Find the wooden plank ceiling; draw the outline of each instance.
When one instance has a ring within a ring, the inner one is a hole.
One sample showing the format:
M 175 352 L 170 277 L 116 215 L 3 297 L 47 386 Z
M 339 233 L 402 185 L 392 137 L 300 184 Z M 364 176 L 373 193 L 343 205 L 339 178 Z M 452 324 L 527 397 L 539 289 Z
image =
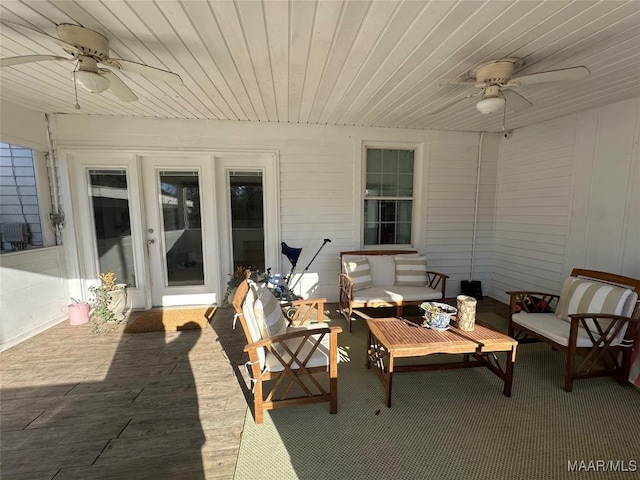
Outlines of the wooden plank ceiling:
M 100 32 L 109 39 L 112 58 L 122 58 L 173 71 L 183 77 L 183 88 L 133 73 L 117 73 L 140 99 L 136 102 L 121 102 L 110 93 L 94 94 L 78 89 L 80 110 L 75 110 L 74 85 L 70 76 L 75 63 L 50 61 L 1 68 L 0 94 L 4 99 L 41 111 L 56 113 L 300 123 L 469 131 L 499 131 L 503 126 L 502 114 L 482 115 L 474 107 L 479 97 L 466 99 L 435 115 L 429 114 L 444 104 L 479 91 L 475 86 L 440 86 L 445 81 L 469 79 L 468 71 L 483 63 L 505 57 L 518 57 L 525 62 L 518 75 L 582 65 L 590 69 L 592 75 L 582 80 L 522 86 L 516 90 L 534 104 L 519 112 L 506 111 L 506 128 L 516 128 L 640 95 L 640 1 L 627 1 L 402 1 L 272 0 L 158 1 L 148 0 L 28 1 L 2 0 L 0 18 L 56 36 L 56 23 L 75 23 Z M 1 25 L 0 57 L 40 54 L 67 55 L 55 42 Z

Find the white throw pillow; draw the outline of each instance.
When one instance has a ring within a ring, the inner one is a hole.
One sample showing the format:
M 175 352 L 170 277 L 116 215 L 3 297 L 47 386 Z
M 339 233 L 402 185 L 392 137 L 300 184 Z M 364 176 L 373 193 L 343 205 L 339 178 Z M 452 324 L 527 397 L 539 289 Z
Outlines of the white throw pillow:
M 414 256 L 404 255 L 397 255 L 395 258 L 395 286 L 425 286 L 427 282 L 427 260 L 425 256 L 418 255 Z
M 362 257 L 354 260 L 345 261 L 343 265 L 346 273 L 351 277 L 354 283 L 353 290 L 355 291 L 373 287 L 372 286 L 372 281 L 369 263 L 366 257 Z
M 569 315 L 576 313 L 600 313 L 621 315 L 628 296 L 632 294 L 631 290 L 615 286 L 573 277 L 568 277 L 563 286 L 556 310 L 556 315 L 563 320 L 570 321 Z

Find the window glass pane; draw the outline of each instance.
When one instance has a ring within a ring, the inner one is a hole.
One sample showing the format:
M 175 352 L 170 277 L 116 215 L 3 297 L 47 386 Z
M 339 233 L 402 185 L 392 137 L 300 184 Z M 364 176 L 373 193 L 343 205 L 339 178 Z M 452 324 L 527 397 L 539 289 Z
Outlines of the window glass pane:
M 380 223 L 380 238 L 379 243 L 384 245 L 385 244 L 396 244 L 395 237 L 396 225 L 393 223 Z
M 378 227 L 379 225 L 375 223 L 366 223 L 364 230 L 364 245 L 378 245 L 378 237 L 379 231 Z
M 396 233 L 397 235 L 396 240 L 396 244 L 411 244 L 411 223 L 397 223 L 397 229 Z
M 413 195 L 413 174 L 398 174 L 398 183 L 397 196 L 401 196 L 410 197 Z
M 367 152 L 367 170 L 366 168 L 367 173 L 375 172 L 376 173 L 382 171 L 382 151 L 378 149 L 368 149 Z
M 397 175 L 386 175 L 383 179 L 382 191 L 380 196 L 397 196 L 398 188 L 397 182 L 398 180 Z
M 0 222 L 2 233 L 0 237 L 0 253 L 43 247 L 44 243 L 42 228 L 38 205 L 38 194 L 33 153 L 30 149 L 6 143 L 0 143 L 0 150 L 1 165 L 0 170 Z
M 396 219 L 396 201 L 392 200 L 393 201 L 380 201 L 380 220 L 383 222 L 394 222 Z
M 260 172 L 231 172 L 230 181 L 232 235 L 234 272 L 237 266 L 250 267 L 261 272 L 265 272 L 264 235 L 263 180 Z
M 162 208 L 167 277 L 167 286 L 204 285 L 204 272 L 201 219 L 201 207 L 199 185 L 199 178 L 197 172 L 160 172 L 159 181 L 162 194 Z
M 413 173 L 414 161 L 414 152 L 409 150 L 399 150 L 399 156 L 398 173 Z
M 365 195 L 368 196 L 381 196 L 383 191 L 382 182 L 383 179 L 381 173 L 368 173 L 367 176 Z
M 89 170 L 89 180 L 91 200 L 97 245 L 99 268 L 100 273 L 115 272 L 117 283 L 125 283 L 130 286 L 136 287 L 131 229 L 128 185 L 126 170 Z
M 383 167 L 382 171 L 385 173 L 392 173 L 394 174 L 398 172 L 398 150 L 382 150 L 383 160 Z
M 379 200 L 365 200 L 364 207 L 364 218 L 365 224 L 370 223 L 375 223 L 379 221 Z
M 398 213 L 397 220 L 400 222 L 411 222 L 412 218 L 412 209 L 413 201 L 408 201 L 403 200 L 398 202 Z

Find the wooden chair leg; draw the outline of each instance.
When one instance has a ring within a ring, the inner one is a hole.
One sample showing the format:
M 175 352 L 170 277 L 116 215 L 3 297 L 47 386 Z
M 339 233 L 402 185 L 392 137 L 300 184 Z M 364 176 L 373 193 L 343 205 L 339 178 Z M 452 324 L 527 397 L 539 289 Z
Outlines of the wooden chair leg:
M 256 424 L 263 424 L 263 394 L 262 383 L 259 379 L 255 384 L 254 393 L 253 391 L 254 399 L 254 416 Z

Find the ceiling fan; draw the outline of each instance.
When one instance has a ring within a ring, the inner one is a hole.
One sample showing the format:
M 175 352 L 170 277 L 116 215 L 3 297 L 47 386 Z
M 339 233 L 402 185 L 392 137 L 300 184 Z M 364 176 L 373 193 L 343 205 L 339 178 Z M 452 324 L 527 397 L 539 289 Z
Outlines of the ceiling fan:
M 92 93 L 101 93 L 105 91 L 109 91 L 122 101 L 128 102 L 139 100 L 133 92 L 112 70 L 135 73 L 162 80 L 175 85 L 182 86 L 183 82 L 179 75 L 169 71 L 126 60 L 109 57 L 109 41 L 106 37 L 99 33 L 79 25 L 69 24 L 61 24 L 56 26 L 57 38 L 36 30 L 6 21 L 2 23 L 30 35 L 38 35 L 56 43 L 72 57 L 67 57 L 52 55 L 30 55 L 4 58 L 0 59 L 0 67 L 7 67 L 29 63 L 47 61 L 72 62 L 76 64 L 72 74 L 72 78 L 76 85 Z M 77 102 L 75 108 L 80 108 Z
M 519 87 L 545 82 L 578 80 L 590 75 L 589 69 L 583 66 L 539 72 L 521 76 L 512 77 L 515 68 L 521 68 L 524 64 L 522 60 L 515 58 L 504 58 L 484 64 L 469 72 L 470 81 L 454 81 L 445 83 L 440 85 L 464 85 L 473 86 L 480 89 L 480 91 L 454 100 L 429 113 L 429 115 L 435 115 L 464 100 L 472 97 L 481 96 L 481 100 L 476 103 L 476 109 L 482 114 L 491 114 L 504 111 L 506 105 L 513 110 L 518 110 L 526 108 L 532 105 L 530 101 L 512 89 Z

